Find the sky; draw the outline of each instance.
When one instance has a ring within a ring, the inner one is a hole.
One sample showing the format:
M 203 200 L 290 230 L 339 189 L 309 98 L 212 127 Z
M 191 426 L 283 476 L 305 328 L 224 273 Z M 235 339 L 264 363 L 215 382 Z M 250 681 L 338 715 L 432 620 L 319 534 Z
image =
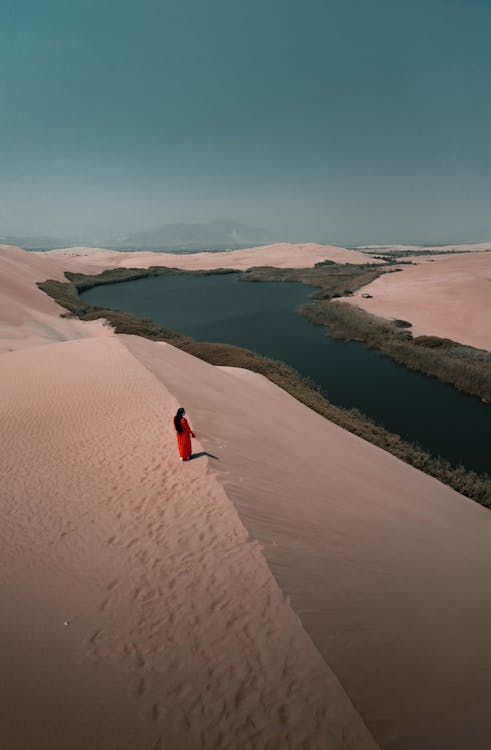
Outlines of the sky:
M 97 236 L 109 232 L 134 232 L 172 222 L 229 219 L 274 230 L 284 237 L 347 244 L 491 240 L 491 0 L 138 0 L 0 0 L 0 234 Z

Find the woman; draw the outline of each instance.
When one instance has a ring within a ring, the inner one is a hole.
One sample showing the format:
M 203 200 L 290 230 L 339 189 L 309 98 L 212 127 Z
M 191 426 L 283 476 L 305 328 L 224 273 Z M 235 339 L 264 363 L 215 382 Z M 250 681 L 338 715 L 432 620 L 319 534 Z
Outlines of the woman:
M 194 439 L 195 435 L 191 429 L 186 418 L 184 416 L 185 412 L 184 408 L 180 407 L 177 412 L 174 418 L 174 425 L 176 432 L 180 458 L 183 461 L 190 460 L 192 452 L 191 439 L 191 435 Z

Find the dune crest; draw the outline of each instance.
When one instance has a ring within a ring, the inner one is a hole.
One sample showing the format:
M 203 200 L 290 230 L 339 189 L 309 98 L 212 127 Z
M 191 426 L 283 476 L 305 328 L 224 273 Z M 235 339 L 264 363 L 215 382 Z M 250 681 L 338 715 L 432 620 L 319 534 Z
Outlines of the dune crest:
M 75 319 L 62 319 L 59 315 L 66 312 L 41 290 L 35 284 L 50 278 L 60 281 L 66 281 L 63 273 L 64 265 L 54 258 L 45 258 L 36 253 L 24 251 L 12 246 L 0 245 L 0 353 L 36 346 L 57 341 L 65 341 L 80 337 L 110 335 L 110 331 L 100 320 L 85 324 Z
M 7 677 L 0 732 L 6 746 L 80 750 L 197 749 L 326 750 L 416 750 L 483 750 L 490 736 L 491 652 L 488 629 L 491 612 L 490 512 L 390 455 L 328 422 L 260 376 L 244 370 L 214 367 L 167 344 L 112 334 L 106 326 L 58 317 L 63 310 L 39 291 L 34 283 L 50 276 L 61 280 L 67 259 L 1 248 L 2 331 L 12 350 L 0 353 L 0 495 L 3 603 L 0 635 L 5 648 L 4 673 Z M 184 404 L 197 437 L 192 462 L 179 463 L 171 416 Z M 26 722 L 26 698 L 34 695 Z
M 168 390 L 130 353 L 117 336 L 56 343 L 3 356 L 2 391 L 10 395 L 0 417 L 10 439 L 2 451 L 3 482 L 0 496 L 10 535 L 1 543 L 6 570 L 4 603 L 9 613 L 1 629 L 2 642 L 11 644 L 4 669 L 17 677 L 8 697 L 2 734 L 9 747 L 35 747 L 41 736 L 53 748 L 151 747 L 150 742 L 173 748 L 257 747 L 376 748 L 337 680 L 311 642 L 268 569 L 257 542 L 248 535 L 205 456 L 181 465 L 171 424 L 178 403 Z M 71 707 L 54 721 L 53 704 L 65 705 L 66 680 L 73 688 L 74 674 L 77 680 L 76 694 L 84 694 L 83 719 L 74 717 Z M 18 714 L 31 670 L 40 675 L 39 692 L 27 726 Z M 115 685 L 116 698 L 97 688 L 100 671 Z M 46 715 L 56 724 L 51 731 L 43 729 Z M 25 637 L 31 644 L 26 656 L 21 656 Z M 77 740 L 70 736 L 79 721 Z M 196 440 L 195 452 L 204 447 Z
M 491 617 L 491 553 L 489 547 L 490 511 L 369 443 L 327 421 L 258 374 L 235 368 L 214 368 L 169 345 L 123 336 L 126 345 L 186 406 L 207 436 L 206 448 L 221 459 L 213 464 L 250 535 L 261 543 L 269 567 L 328 665 L 332 668 L 381 747 L 408 749 L 482 750 L 491 731 L 487 702 L 491 689 L 491 648 L 488 642 L 487 623 Z
M 178 403 L 173 395 L 108 327 L 59 318 L 61 309 L 35 286 L 43 267 L 51 277 L 63 279 L 61 268 L 48 259 L 7 247 L 1 252 L 2 312 L 13 350 L 0 354 L 0 374 L 2 579 L 4 612 L 0 628 L 9 691 L 4 691 L 0 735 L 8 748 L 40 747 L 102 750 L 170 747 L 174 750 L 225 747 L 265 747 L 371 750 L 378 748 L 336 677 L 313 644 L 270 571 L 257 541 L 246 531 L 206 455 L 199 455 L 207 440 L 206 431 L 193 445 L 198 457 L 184 466 L 179 459 L 171 420 Z M 28 722 L 24 718 L 26 697 L 33 696 Z M 38 325 L 39 335 L 27 335 Z
M 121 252 L 92 248 L 78 247 L 55 250 L 38 254 L 50 258 L 76 259 L 80 263 L 83 259 L 102 268 L 126 267 L 144 268 L 154 265 L 160 265 L 181 268 L 187 270 L 208 270 L 222 267 L 241 270 L 260 265 L 272 265 L 276 267 L 290 267 L 294 268 L 311 267 L 316 263 L 326 260 L 341 263 L 364 263 L 371 262 L 375 264 L 379 262 L 358 251 L 330 245 L 322 245 L 314 243 L 277 243 L 272 245 L 220 252 L 174 253 L 165 253 L 141 251 L 135 252 Z

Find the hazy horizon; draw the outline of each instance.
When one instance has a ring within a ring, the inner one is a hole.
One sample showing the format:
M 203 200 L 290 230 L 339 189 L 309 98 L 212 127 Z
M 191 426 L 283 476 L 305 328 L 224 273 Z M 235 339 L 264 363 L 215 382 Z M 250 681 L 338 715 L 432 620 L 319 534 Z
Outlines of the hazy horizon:
M 491 3 L 478 0 L 309 0 L 305 3 L 250 0 L 247 4 L 226 0 L 184 0 L 177 6 L 151 0 L 24 1 L 3 0 L 0 9 L 0 87 L 3 115 L 0 121 L 0 236 L 78 237 L 88 242 L 116 234 L 135 234 L 173 223 L 231 221 L 263 229 L 280 238 L 348 245 L 405 243 L 438 244 L 491 240 L 491 100 L 489 96 Z
M 364 247 L 368 248 L 387 247 L 394 245 L 435 246 L 477 244 L 491 242 L 490 237 L 474 238 L 470 240 L 466 237 L 458 239 L 450 238 L 428 241 L 424 238 L 392 238 L 386 241 L 352 241 L 311 233 L 299 234 L 270 230 L 260 227 L 249 227 L 254 230 L 265 230 L 265 239 L 256 239 L 242 240 L 241 238 L 212 240 L 203 237 L 187 241 L 182 240 L 150 241 L 145 239 L 145 235 L 152 231 L 164 230 L 168 227 L 181 226 L 212 228 L 216 224 L 221 224 L 221 220 L 212 220 L 208 223 L 196 222 L 163 225 L 142 228 L 141 233 L 137 231 L 126 234 L 110 231 L 96 233 L 84 232 L 53 235 L 9 233 L 0 233 L 0 243 L 18 245 L 27 249 L 38 249 L 47 250 L 58 247 L 80 246 L 134 249 L 167 249 L 188 247 L 195 250 L 248 247 L 271 244 L 280 242 L 328 244 L 343 247 Z

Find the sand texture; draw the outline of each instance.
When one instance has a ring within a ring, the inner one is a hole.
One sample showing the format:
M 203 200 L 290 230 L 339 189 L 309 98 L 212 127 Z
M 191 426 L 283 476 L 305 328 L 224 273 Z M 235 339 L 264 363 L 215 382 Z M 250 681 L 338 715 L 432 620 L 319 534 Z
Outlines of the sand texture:
M 2 667 L 10 676 L 5 696 L 2 736 L 9 748 L 47 747 L 94 748 L 337 747 L 375 748 L 334 675 L 318 653 L 271 574 L 257 542 L 247 533 L 205 455 L 185 465 L 178 461 L 175 437 L 169 426 L 178 404 L 166 388 L 128 352 L 117 336 L 68 342 L 2 355 L 2 392 L 10 395 L 2 404 L 2 433 L 10 436 L 2 454 L 4 606 L 1 637 L 10 646 Z M 33 702 L 29 723 L 22 720 L 27 697 Z
M 402 750 L 465 750 L 485 748 L 491 729 L 488 701 L 491 690 L 491 651 L 487 627 L 491 614 L 491 514 L 487 510 L 390 455 L 323 419 L 257 374 L 234 368 L 211 368 L 205 364 L 189 370 L 191 357 L 165 344 L 152 344 L 137 338 L 124 337 L 133 352 L 186 403 L 201 431 L 207 433 L 206 448 L 221 459 L 214 464 L 250 535 L 260 541 L 268 564 L 311 637 L 342 683 L 381 747 Z
M 412 324 L 413 335 L 432 335 L 451 339 L 460 343 L 483 349 L 491 350 L 491 252 L 480 252 L 451 255 L 437 255 L 431 258 L 422 256 L 409 258 L 415 265 L 401 265 L 402 272 L 383 275 L 370 284 L 357 291 L 353 296 L 343 300 L 387 319 L 404 319 Z M 373 294 L 373 299 L 362 299 L 363 292 Z
M 490 736 L 491 652 L 488 633 L 491 611 L 490 511 L 318 416 L 260 376 L 244 370 L 214 367 L 166 344 L 112 334 L 107 327 L 59 318 L 60 307 L 38 295 L 39 263 L 54 261 L 7 249 L 2 252 L 2 319 L 23 343 L 0 354 L 0 501 L 3 671 L 0 737 L 8 750 L 216 750 L 377 750 L 483 750 Z M 193 461 L 181 464 L 171 420 L 179 403 L 185 406 L 196 437 Z M 45 315 L 48 331 L 26 344 L 25 326 Z

